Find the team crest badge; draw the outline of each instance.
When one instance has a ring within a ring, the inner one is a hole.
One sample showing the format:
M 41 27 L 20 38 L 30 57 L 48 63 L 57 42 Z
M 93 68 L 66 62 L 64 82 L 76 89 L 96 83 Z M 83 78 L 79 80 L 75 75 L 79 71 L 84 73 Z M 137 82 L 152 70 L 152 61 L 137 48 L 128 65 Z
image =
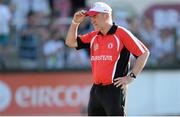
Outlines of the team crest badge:
M 98 49 L 99 45 L 97 44 L 96 43 L 93 47 L 94 51 L 96 51 Z
M 109 49 L 113 48 L 113 44 L 111 43 L 109 43 L 108 46 Z

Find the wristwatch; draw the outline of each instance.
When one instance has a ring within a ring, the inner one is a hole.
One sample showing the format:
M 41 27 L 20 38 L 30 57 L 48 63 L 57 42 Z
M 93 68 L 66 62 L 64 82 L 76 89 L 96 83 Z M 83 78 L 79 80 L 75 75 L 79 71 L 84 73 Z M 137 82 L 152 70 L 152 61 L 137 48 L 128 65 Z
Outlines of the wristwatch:
M 128 75 L 131 77 L 135 79 L 136 77 L 136 75 L 132 72 Z

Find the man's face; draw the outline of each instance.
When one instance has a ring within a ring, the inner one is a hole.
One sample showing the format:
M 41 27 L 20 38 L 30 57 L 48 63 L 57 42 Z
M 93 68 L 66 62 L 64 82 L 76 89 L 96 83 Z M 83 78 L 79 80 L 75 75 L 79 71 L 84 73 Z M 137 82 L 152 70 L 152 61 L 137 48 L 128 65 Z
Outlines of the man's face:
M 96 31 L 100 31 L 103 27 L 105 23 L 106 20 L 104 15 L 106 14 L 100 13 L 94 16 L 89 17 L 91 18 L 91 23 L 93 24 L 94 28 Z

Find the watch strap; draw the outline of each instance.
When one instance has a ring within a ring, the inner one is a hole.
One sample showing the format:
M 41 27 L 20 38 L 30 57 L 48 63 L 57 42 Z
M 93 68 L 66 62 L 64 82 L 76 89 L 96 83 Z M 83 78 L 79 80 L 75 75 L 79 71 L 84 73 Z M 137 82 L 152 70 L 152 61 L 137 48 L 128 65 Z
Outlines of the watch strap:
M 131 77 L 135 79 L 136 77 L 136 75 L 132 72 L 128 75 Z

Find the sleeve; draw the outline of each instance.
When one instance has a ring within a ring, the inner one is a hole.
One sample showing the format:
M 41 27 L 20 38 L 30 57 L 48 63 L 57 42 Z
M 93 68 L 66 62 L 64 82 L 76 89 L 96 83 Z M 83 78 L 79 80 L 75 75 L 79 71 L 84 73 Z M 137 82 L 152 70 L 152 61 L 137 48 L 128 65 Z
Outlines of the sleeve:
M 84 48 L 90 48 L 90 43 L 84 43 L 78 35 L 77 40 L 77 45 L 79 45 L 75 48 L 78 50 Z
M 84 48 L 90 48 L 90 44 L 92 39 L 96 34 L 96 32 L 92 32 L 84 35 L 79 35 L 77 38 L 77 42 L 78 46 L 75 48 L 78 50 Z
M 149 51 L 145 45 L 132 34 L 131 32 L 124 28 L 120 28 L 120 30 L 119 34 L 120 38 L 124 45 L 136 58 L 145 52 Z

